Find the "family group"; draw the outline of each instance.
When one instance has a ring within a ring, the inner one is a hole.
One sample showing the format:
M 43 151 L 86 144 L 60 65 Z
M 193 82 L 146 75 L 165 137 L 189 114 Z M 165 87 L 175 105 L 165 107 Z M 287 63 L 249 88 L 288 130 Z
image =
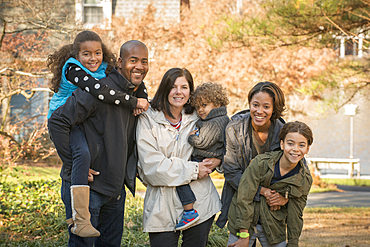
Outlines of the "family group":
M 153 98 L 149 101 L 147 90 L 143 81 L 149 70 L 148 47 L 138 40 L 127 41 L 121 46 L 118 59 L 95 32 L 87 30 L 79 33 L 72 44 L 66 45 L 48 56 L 47 65 L 53 74 L 51 85 L 54 94 L 50 102 L 48 117 L 49 134 L 63 163 L 60 175 L 62 179 L 61 197 L 64 204 L 69 234 L 68 246 L 121 246 L 123 230 L 126 188 L 134 195 L 137 176 L 146 187 L 143 214 L 143 231 L 149 233 L 150 247 L 177 247 L 181 236 L 183 247 L 206 247 L 212 223 L 223 229 L 226 224 L 229 231 L 228 246 L 255 246 L 257 238 L 262 246 L 297 246 L 303 225 L 303 211 L 312 182 L 312 177 L 304 159 L 313 141 L 312 131 L 305 123 L 297 121 L 286 123 L 282 117 L 286 109 L 284 94 L 277 84 L 267 81 L 258 83 L 248 92 L 249 109 L 237 113 L 230 118 L 227 114 L 228 96 L 227 89 L 219 83 L 206 82 L 195 87 L 192 74 L 185 68 L 171 68 L 164 74 Z M 225 181 L 221 198 L 209 175 L 213 172 L 224 173 Z

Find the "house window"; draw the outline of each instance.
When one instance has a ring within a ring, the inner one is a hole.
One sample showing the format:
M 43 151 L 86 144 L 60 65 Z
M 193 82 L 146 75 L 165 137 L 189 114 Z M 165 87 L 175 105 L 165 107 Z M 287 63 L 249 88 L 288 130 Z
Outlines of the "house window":
M 100 0 L 84 0 L 84 23 L 99 24 L 102 22 L 104 14 L 103 9 L 103 7 Z

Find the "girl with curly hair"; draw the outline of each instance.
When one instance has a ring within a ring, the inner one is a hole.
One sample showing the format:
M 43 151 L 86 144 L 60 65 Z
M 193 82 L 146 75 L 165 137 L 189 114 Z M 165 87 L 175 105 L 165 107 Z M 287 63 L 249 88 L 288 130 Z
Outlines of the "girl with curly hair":
M 92 31 L 87 30 L 79 33 L 75 38 L 73 44 L 64 45 L 63 47 L 48 56 L 47 65 L 53 74 L 51 82 L 51 90 L 55 92 L 50 102 L 48 116 L 49 119 L 54 111 L 64 104 L 69 96 L 79 87 L 104 102 L 134 109 L 135 115 L 145 110 L 149 107 L 148 102 L 146 109 L 139 109 L 139 100 L 131 96 L 129 101 L 126 94 L 111 88 L 99 81 L 109 73 L 116 64 L 116 57 L 104 44 L 99 35 Z M 67 222 L 72 233 L 82 237 L 96 237 L 101 235 L 90 223 L 89 201 L 90 189 L 88 182 L 92 182 L 93 176 L 89 174 L 98 175 L 94 170 L 89 172 L 91 155 L 85 137 L 79 126 L 74 126 L 70 133 L 70 161 L 63 160 L 63 164 L 71 164 L 69 171 L 71 185 L 70 198 L 68 197 L 69 193 L 62 193 L 62 200 L 69 202 L 64 205 L 71 205 L 71 209 L 66 208 Z M 142 98 L 147 98 L 146 88 L 144 91 L 137 94 Z M 54 143 L 58 141 L 51 137 Z
M 189 134 L 188 141 L 194 148 L 191 157 L 192 161 L 202 162 L 204 159 L 211 158 L 216 158 L 221 160 L 225 151 L 224 140 L 225 142 L 225 130 L 226 126 L 229 122 L 226 106 L 229 103 L 227 91 L 221 84 L 209 82 L 206 82 L 197 87 L 190 100 L 191 105 L 195 108 L 200 119 L 196 122 L 196 130 L 195 130 Z M 193 207 L 196 198 L 188 183 L 177 187 L 176 190 L 184 209 L 182 217 L 178 224 L 176 226 L 176 230 L 183 230 L 192 226 L 199 218 L 199 214 Z

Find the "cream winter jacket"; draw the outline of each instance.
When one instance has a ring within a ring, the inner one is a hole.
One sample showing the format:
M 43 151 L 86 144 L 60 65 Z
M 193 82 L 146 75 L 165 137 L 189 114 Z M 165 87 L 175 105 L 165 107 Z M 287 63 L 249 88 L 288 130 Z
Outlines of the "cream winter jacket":
M 147 187 L 144 203 L 143 220 L 144 232 L 157 232 L 174 231 L 175 226 L 181 217 L 183 211 L 183 207 L 176 192 L 176 186 L 190 183 L 191 188 L 197 199 L 193 207 L 198 211 L 200 218 L 195 225 L 199 224 L 207 220 L 220 211 L 221 205 L 220 199 L 217 191 L 210 177 L 206 177 L 198 180 L 198 163 L 190 161 L 190 159 L 193 148 L 188 142 L 188 137 L 191 131 L 195 130 L 195 123 L 198 118 L 195 112 L 191 114 L 182 113 L 182 123 L 179 131 L 170 125 L 161 111 L 156 111 L 150 108 L 140 116 L 137 127 L 137 143 L 139 160 L 138 165 L 138 169 L 139 175 Z

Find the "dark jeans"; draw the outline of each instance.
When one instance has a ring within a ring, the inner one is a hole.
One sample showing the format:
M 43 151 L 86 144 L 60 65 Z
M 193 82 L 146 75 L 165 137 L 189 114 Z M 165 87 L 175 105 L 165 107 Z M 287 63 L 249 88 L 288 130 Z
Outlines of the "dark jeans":
M 122 189 L 121 196 L 119 199 L 106 196 L 91 190 L 90 195 L 89 209 L 91 214 L 91 223 L 101 234 L 101 236 L 94 238 L 83 238 L 71 233 L 70 228 L 68 229 L 69 233 L 69 239 L 68 246 L 71 247 L 100 246 L 120 246 L 123 232 L 124 212 L 126 193 L 124 187 Z M 71 185 L 68 181 L 62 180 L 62 185 L 61 192 L 62 200 L 65 205 L 66 213 L 66 218 L 68 219 L 72 217 L 70 188 Z
M 183 185 L 176 187 L 176 189 L 177 193 L 182 204 L 183 205 L 185 205 L 196 202 L 196 198 L 189 184 L 185 184 L 187 185 Z M 204 159 L 192 156 L 191 155 L 191 160 L 196 162 L 200 162 Z
M 83 132 L 77 125 L 71 129 L 70 136 L 70 144 L 72 155 L 72 161 L 73 161 L 71 173 L 71 185 L 88 185 L 88 175 L 90 164 L 90 154 L 87 142 Z
M 176 187 L 176 190 L 182 204 L 183 205 L 188 205 L 186 204 L 194 203 L 196 200 L 196 198 L 189 184 L 185 184 L 187 185 L 183 185 Z
M 215 215 L 205 222 L 182 231 L 182 239 L 183 241 L 181 247 L 205 247 L 208 242 L 208 236 L 215 217 Z M 150 244 L 151 247 L 178 247 L 178 242 L 180 234 L 180 231 L 172 231 L 168 232 L 150 233 L 149 232 Z

